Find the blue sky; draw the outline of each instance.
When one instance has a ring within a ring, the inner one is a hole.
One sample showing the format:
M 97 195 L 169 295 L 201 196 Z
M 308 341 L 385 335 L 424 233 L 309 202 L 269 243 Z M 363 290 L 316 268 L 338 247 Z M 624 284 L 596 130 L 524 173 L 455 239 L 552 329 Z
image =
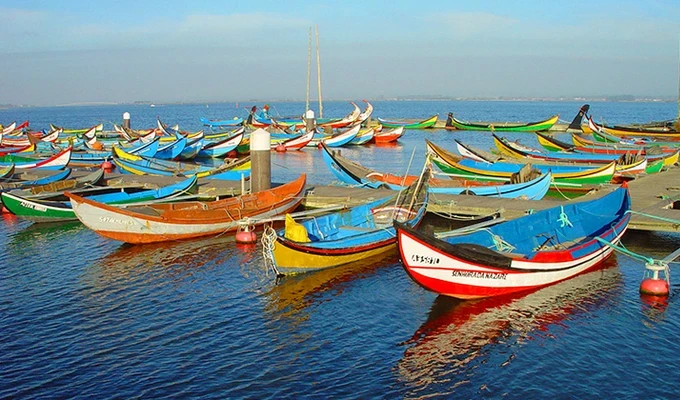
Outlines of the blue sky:
M 500 96 L 589 96 L 630 94 L 638 96 L 677 96 L 680 33 L 680 2 L 676 1 L 447 1 L 147 1 L 0 1 L 0 68 L 0 103 L 41 105 L 148 100 L 152 102 L 305 99 L 308 35 L 310 26 L 319 26 L 323 95 L 325 99 L 389 98 L 403 96 L 491 97 Z

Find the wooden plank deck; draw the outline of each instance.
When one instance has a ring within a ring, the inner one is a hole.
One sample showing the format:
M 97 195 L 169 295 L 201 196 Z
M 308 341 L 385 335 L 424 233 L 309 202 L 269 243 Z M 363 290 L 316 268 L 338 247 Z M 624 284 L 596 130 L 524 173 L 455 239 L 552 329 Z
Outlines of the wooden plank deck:
M 680 167 L 674 167 L 661 173 L 642 177 L 628 183 L 632 199 L 632 215 L 629 229 L 647 231 L 670 232 L 680 232 L 680 209 L 671 208 L 677 202 L 676 208 L 680 208 Z M 537 201 L 514 199 L 506 199 L 460 195 L 431 195 L 427 212 L 439 215 L 470 216 L 491 215 L 495 213 L 506 219 L 512 219 L 525 215 L 532 210 L 539 210 L 556 206 L 568 200 L 549 198 Z M 309 185 L 303 205 L 308 208 L 320 208 L 338 206 L 352 206 L 393 194 L 391 190 L 381 189 L 376 190 L 335 186 L 315 186 Z M 617 187 L 617 185 L 606 185 L 584 196 L 570 201 L 576 201 L 602 195 Z

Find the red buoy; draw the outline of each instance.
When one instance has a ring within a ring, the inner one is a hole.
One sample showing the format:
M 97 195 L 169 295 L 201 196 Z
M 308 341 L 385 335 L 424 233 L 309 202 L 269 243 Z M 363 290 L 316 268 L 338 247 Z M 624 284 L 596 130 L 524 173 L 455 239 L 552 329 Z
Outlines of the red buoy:
M 287 150 L 284 144 L 278 144 L 275 149 L 277 153 L 278 152 L 286 152 Z
M 646 295 L 657 296 L 669 296 L 669 286 L 667 281 L 662 279 L 646 278 L 641 282 L 640 289 L 640 294 Z
M 252 244 L 257 242 L 257 236 L 255 232 L 247 228 L 243 229 L 245 230 L 240 230 L 236 233 L 235 238 L 235 239 L 237 243 L 246 244 Z
M 101 168 L 105 171 L 109 172 L 113 170 L 114 168 L 114 164 L 107 160 L 101 164 Z
M 317 147 L 318 149 L 322 149 L 322 142 L 319 142 L 317 145 Z

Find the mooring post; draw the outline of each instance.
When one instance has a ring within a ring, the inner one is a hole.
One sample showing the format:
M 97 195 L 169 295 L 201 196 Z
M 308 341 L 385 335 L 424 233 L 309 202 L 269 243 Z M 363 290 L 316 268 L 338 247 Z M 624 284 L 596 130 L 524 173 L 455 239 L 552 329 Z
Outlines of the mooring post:
M 307 110 L 304 117 L 306 125 L 306 131 L 309 132 L 312 130 L 316 129 L 316 124 L 315 115 L 313 110 Z
M 250 141 L 251 167 L 251 190 L 253 193 L 271 188 L 271 155 L 270 132 L 260 128 L 251 133 Z
M 127 129 L 130 129 L 130 113 L 128 112 L 124 112 L 123 115 L 123 127 Z

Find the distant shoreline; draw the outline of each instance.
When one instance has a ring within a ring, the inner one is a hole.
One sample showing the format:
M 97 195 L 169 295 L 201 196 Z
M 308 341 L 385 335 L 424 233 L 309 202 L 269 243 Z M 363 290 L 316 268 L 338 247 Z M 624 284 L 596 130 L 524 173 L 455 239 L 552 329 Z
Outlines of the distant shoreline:
M 497 102 L 589 102 L 658 103 L 678 102 L 678 99 L 666 97 L 645 97 L 623 96 L 596 96 L 592 97 L 494 97 L 458 97 L 454 98 L 436 97 L 402 97 L 380 98 L 368 98 L 367 100 L 375 102 L 394 102 L 447 101 L 451 102 L 460 101 Z M 52 105 L 0 104 L 0 109 L 25 108 L 77 107 L 129 105 L 145 105 L 149 106 L 166 105 L 191 105 L 237 103 L 249 104 L 258 103 L 279 103 L 302 102 L 306 100 L 292 99 L 267 100 L 259 99 L 250 99 L 246 100 L 196 101 L 181 101 L 159 102 L 143 101 L 121 102 L 89 102 Z M 323 102 L 357 101 L 353 99 L 328 99 Z

